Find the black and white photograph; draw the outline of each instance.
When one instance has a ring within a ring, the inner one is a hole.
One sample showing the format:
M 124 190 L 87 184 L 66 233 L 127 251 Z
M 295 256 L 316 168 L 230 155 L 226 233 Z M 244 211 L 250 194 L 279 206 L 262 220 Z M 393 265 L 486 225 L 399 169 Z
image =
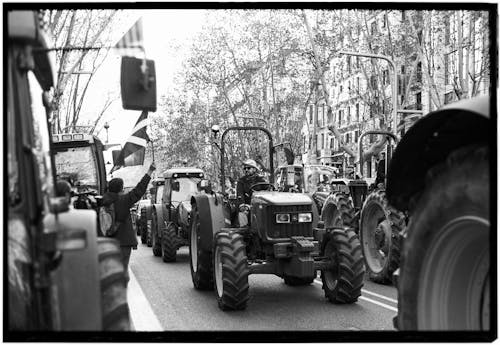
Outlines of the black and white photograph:
M 3 3 L 3 230 L 3 342 L 309 342 L 440 341 L 493 342 L 497 337 L 497 152 L 498 4 L 494 2 L 336 3 L 338 2 L 219 2 Z

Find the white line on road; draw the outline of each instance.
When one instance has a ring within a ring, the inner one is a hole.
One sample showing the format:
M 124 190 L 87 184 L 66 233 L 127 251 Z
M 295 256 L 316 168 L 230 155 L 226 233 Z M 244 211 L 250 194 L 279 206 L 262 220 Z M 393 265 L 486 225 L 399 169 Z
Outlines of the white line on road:
M 364 293 L 372 295 L 377 297 L 397 304 L 397 300 L 381 295 L 367 290 L 365 289 L 361 289 L 362 293 Z
M 361 299 L 383 307 L 392 311 L 393 311 L 397 312 L 397 308 L 391 306 L 384 303 L 379 302 L 363 296 L 360 296 L 359 299 Z M 315 283 L 319 285 L 322 285 L 322 282 L 315 279 L 314 282 Z M 362 292 L 367 292 L 367 291 L 363 289 Z M 382 295 L 380 295 L 372 293 L 372 294 L 380 296 Z M 386 297 L 384 296 L 382 296 L 382 297 Z
M 150 304 L 144 294 L 131 269 L 129 269 L 129 273 L 130 279 L 127 290 L 127 298 L 130 310 L 130 314 L 135 331 L 164 331 L 160 323 L 152 309 Z

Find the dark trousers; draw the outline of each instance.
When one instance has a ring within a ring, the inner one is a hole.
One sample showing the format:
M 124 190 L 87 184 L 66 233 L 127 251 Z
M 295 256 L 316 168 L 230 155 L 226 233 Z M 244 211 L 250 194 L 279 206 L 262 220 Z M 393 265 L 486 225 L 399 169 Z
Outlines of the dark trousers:
M 124 265 L 125 276 L 126 282 L 126 284 L 127 286 L 130 279 L 128 271 L 128 267 L 131 253 L 131 248 L 133 247 L 127 246 L 122 246 L 121 249 L 122 261 Z

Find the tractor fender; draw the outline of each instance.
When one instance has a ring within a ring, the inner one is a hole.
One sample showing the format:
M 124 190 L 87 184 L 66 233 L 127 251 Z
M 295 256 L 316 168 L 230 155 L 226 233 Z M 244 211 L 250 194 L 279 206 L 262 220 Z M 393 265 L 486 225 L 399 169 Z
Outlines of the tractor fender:
M 206 251 L 212 251 L 213 242 L 214 236 L 221 228 L 229 226 L 226 222 L 224 217 L 222 199 L 220 196 L 211 194 L 196 194 L 191 199 L 191 204 L 193 208 L 196 205 L 198 211 L 200 224 L 200 248 Z
M 321 211 L 321 219 L 324 223 L 324 227 L 326 228 L 330 228 L 334 226 L 333 211 L 333 210 L 337 208 L 335 201 L 334 195 L 330 194 L 325 200 Z
M 169 220 L 167 208 L 166 208 L 165 204 L 153 204 L 152 207 L 154 209 L 156 216 L 156 223 L 160 231 L 158 231 L 158 237 L 162 238 L 161 237 L 162 233 L 161 229 L 163 228 L 165 222 Z
M 49 214 L 44 217 L 45 232 L 55 232 L 60 236 L 69 231 L 84 229 L 86 234 L 86 245 L 84 249 L 62 251 L 62 258 L 59 266 L 55 269 L 54 273 L 57 295 L 59 301 L 61 330 L 65 331 L 84 330 L 102 330 L 102 318 L 101 299 L 99 266 L 97 242 L 97 218 L 95 210 L 71 209 L 69 211 L 57 214 Z
M 418 120 L 404 136 L 396 148 L 388 169 L 386 190 L 389 203 L 400 211 L 405 211 L 409 209 L 409 199 L 425 187 L 425 178 L 428 171 L 437 164 L 444 161 L 451 152 L 461 147 L 484 142 L 488 144 L 491 131 L 495 130 L 490 124 L 490 96 L 481 96 L 474 98 L 457 102 L 430 113 Z

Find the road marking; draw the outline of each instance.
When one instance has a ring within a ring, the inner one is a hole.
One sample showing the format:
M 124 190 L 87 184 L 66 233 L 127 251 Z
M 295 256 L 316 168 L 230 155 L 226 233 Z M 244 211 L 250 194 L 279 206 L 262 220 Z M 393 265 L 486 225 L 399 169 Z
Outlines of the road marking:
M 359 299 L 364 300 L 383 307 L 392 311 L 393 311 L 397 312 L 397 308 L 391 306 L 381 302 L 362 296 L 360 296 Z M 319 285 L 322 285 L 322 282 L 316 279 L 313 282 Z M 367 291 L 363 289 L 362 292 L 367 292 Z M 382 295 L 374 294 L 376 295 L 380 296 Z M 373 294 L 375 293 L 371 293 Z M 383 297 L 385 297 L 384 295 Z
M 129 306 L 131 320 L 135 331 L 164 331 L 158 319 L 152 309 L 150 304 L 144 294 L 131 269 L 129 267 L 129 273 L 130 279 L 127 290 L 127 298 Z
M 367 290 L 365 289 L 361 289 L 362 293 L 366 293 L 377 297 L 397 304 L 397 300 L 381 295 Z
M 397 308 L 393 307 L 388 305 L 371 299 L 363 296 L 361 296 L 358 298 L 375 304 L 383 307 L 392 311 L 398 312 Z

